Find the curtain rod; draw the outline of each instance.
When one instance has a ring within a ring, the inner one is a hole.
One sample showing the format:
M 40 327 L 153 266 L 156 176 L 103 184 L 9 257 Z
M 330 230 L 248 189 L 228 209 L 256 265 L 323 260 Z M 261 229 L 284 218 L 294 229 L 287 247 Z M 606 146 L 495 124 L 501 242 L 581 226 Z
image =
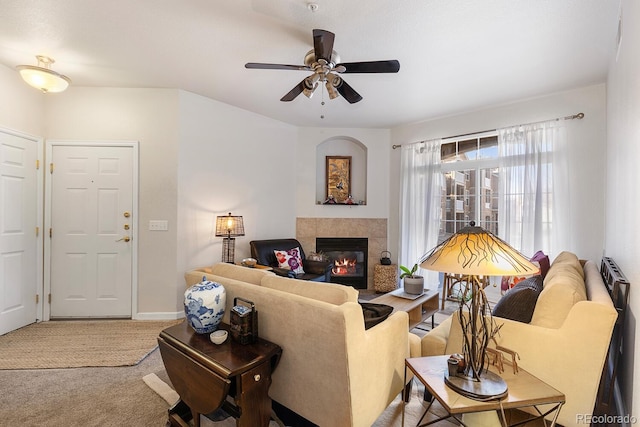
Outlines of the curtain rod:
M 581 112 L 576 114 L 557 118 L 553 119 L 534 122 L 524 124 L 516 125 L 517 126 L 522 126 L 538 124 L 543 123 L 550 121 L 571 120 L 576 119 L 580 119 L 584 118 L 585 114 Z M 445 138 L 439 138 L 442 139 L 450 139 L 457 138 L 479 134 L 489 132 L 494 132 L 499 129 L 490 129 L 487 130 L 450 136 Z M 403 144 L 396 144 L 392 145 L 392 149 L 400 148 Z

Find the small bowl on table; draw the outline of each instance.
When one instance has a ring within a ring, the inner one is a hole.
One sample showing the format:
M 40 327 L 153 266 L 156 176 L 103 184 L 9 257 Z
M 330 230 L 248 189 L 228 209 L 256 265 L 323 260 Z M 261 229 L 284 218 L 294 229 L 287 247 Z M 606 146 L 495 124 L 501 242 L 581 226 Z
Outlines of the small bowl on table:
M 257 260 L 253 258 L 246 258 L 242 260 L 241 264 L 246 267 L 253 268 L 257 264 Z
M 225 330 L 220 329 L 215 331 L 210 334 L 210 340 L 215 344 L 221 344 L 225 342 L 228 336 L 228 332 Z

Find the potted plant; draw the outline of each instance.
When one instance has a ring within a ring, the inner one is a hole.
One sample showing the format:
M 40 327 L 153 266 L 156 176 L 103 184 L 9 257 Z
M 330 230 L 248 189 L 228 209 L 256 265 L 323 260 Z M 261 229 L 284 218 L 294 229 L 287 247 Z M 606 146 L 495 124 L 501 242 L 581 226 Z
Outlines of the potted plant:
M 424 277 L 419 275 L 415 274 L 418 268 L 418 264 L 414 264 L 414 265 L 410 270 L 408 267 L 401 265 L 399 267 L 402 272 L 399 279 L 403 280 L 403 286 L 405 293 L 418 295 L 424 293 Z

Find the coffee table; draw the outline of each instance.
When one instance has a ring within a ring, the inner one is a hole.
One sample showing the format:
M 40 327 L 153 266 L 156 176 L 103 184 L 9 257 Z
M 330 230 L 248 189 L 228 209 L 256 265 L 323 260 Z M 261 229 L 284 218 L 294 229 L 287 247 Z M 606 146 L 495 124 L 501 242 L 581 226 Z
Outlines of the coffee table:
M 506 397 L 500 400 L 480 401 L 468 398 L 456 392 L 445 384 L 444 378 L 449 355 L 413 358 L 405 359 L 405 381 L 409 369 L 419 381 L 424 384 L 425 388 L 432 396 L 431 401 L 418 423 L 419 427 L 427 426 L 451 417 L 464 426 L 461 415 L 471 413 L 489 411 L 497 411 L 502 425 L 508 426 L 504 412 L 505 409 L 534 408 L 538 415 L 530 419 L 537 419 L 553 414 L 551 427 L 555 426 L 558 415 L 565 401 L 565 395 L 521 368 L 515 374 L 509 365 L 503 372 L 498 374 L 507 382 L 508 392 Z M 420 424 L 430 409 L 435 398 L 449 414 L 428 423 Z M 402 425 L 404 425 L 404 399 L 403 401 Z M 547 405 L 545 412 L 539 407 L 543 405 Z M 517 424 L 524 423 L 520 420 Z
M 379 304 L 385 304 L 394 308 L 394 311 L 406 311 L 409 315 L 409 330 L 413 329 L 425 319 L 431 316 L 432 329 L 434 326 L 434 314 L 438 312 L 439 308 L 439 292 L 436 290 L 426 290 L 422 295 L 415 297 L 408 295 L 404 297 L 397 295 L 404 294 L 402 288 L 373 299 L 369 302 Z

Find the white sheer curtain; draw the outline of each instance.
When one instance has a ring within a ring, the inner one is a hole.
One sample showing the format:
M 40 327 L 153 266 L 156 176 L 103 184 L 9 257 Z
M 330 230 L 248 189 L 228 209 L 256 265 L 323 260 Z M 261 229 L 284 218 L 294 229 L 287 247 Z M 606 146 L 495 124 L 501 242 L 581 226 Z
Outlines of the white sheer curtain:
M 399 263 L 410 268 L 419 261 L 420 257 L 436 245 L 440 226 L 441 206 L 442 175 L 440 171 L 441 155 L 441 139 L 402 146 L 401 171 L 400 224 L 400 246 Z M 438 273 L 422 270 L 421 274 L 425 277 L 425 285 L 430 288 L 437 288 L 438 280 Z
M 527 256 L 531 256 L 538 250 L 542 250 L 547 254 L 557 255 L 560 251 L 567 249 L 571 233 L 569 220 L 570 198 L 565 128 L 559 122 L 547 122 L 498 130 L 498 145 L 500 162 L 499 221 L 498 234 L 511 245 Z

